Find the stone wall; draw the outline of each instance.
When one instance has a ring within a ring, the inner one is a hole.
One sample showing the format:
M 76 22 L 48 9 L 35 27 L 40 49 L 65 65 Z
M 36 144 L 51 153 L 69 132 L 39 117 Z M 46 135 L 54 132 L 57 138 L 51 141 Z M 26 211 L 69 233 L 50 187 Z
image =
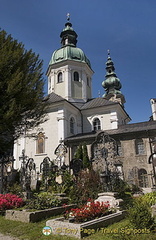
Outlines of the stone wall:
M 73 204 L 69 205 L 66 205 L 66 207 L 57 207 L 49 209 L 37 211 L 31 212 L 28 210 L 24 210 L 20 211 L 16 210 L 6 210 L 6 213 L 5 218 L 10 220 L 14 220 L 24 222 L 37 222 L 44 219 L 54 216 L 59 215 L 63 213 L 67 210 L 71 210 L 69 209 L 73 208 L 77 206 Z
M 118 211 L 118 212 L 93 220 L 83 223 L 79 224 L 73 223 L 71 223 L 63 218 L 58 218 L 50 220 L 49 219 L 46 223 L 46 226 L 48 226 L 52 228 L 52 233 L 55 234 L 65 235 L 75 237 L 80 239 L 81 238 L 96 232 L 97 231 L 103 231 L 104 227 L 105 227 L 121 220 L 125 217 L 126 213 L 126 211 Z

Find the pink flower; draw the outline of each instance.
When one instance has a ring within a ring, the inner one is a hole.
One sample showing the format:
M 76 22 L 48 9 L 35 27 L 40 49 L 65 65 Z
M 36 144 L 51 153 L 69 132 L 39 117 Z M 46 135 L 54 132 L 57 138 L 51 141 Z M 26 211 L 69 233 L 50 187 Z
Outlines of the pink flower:
M 22 198 L 20 198 L 16 195 L 12 194 L 0 194 L 0 210 L 10 209 L 23 206 L 24 202 Z

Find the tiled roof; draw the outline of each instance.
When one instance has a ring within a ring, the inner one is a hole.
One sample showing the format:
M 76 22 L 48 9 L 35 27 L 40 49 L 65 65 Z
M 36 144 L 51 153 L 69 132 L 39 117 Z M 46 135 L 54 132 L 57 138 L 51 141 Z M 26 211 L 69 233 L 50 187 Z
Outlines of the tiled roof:
M 51 93 L 47 96 L 46 95 L 45 100 L 48 100 L 49 103 L 52 103 L 61 101 L 65 101 L 65 99 L 58 95 L 53 92 Z
M 87 100 L 89 101 L 85 103 L 80 109 L 82 110 L 87 109 L 94 108 L 102 106 L 111 105 L 118 104 L 118 103 L 104 99 L 105 98 L 93 98 L 95 99 Z
M 69 103 L 78 108 L 81 110 L 94 108 L 104 106 L 118 104 L 118 103 L 107 100 L 103 98 L 96 98 L 88 100 L 88 102 L 84 103 L 69 102 Z M 67 101 L 67 100 L 59 95 L 58 95 L 53 92 L 51 93 L 47 96 L 46 95 L 45 100 L 48 100 L 49 103 L 53 103 L 63 101 Z
M 118 129 L 110 130 L 106 131 L 109 133 L 110 131 L 110 134 L 117 134 L 128 133 L 139 132 L 152 130 L 156 130 L 156 121 L 149 121 L 147 122 L 134 123 L 132 124 L 119 125 L 119 128 Z
M 154 130 L 156 130 L 156 121 L 147 121 L 149 122 L 145 122 L 135 123 L 131 124 L 119 125 L 118 129 L 104 130 L 106 132 L 110 135 L 125 134 L 132 133 L 149 131 Z M 96 131 L 98 132 L 91 132 L 82 134 L 78 134 L 74 136 L 65 139 L 71 141 L 84 139 L 84 138 L 88 139 L 89 138 L 95 138 L 100 131 Z

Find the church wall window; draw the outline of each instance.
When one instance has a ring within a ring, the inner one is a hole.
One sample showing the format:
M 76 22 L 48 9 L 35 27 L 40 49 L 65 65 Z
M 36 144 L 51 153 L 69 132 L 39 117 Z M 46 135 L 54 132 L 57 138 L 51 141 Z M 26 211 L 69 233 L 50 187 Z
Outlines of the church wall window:
M 70 120 L 70 133 L 74 134 L 75 122 L 75 121 L 73 117 L 71 117 Z
M 79 81 L 79 73 L 76 71 L 75 70 L 73 77 L 74 75 L 74 81 Z
M 140 187 L 144 188 L 148 187 L 148 178 L 147 171 L 144 169 L 139 169 L 138 171 L 139 185 Z
M 45 138 L 44 133 L 40 132 L 37 137 L 36 150 L 36 154 L 40 154 L 45 153 Z
M 58 77 L 58 83 L 64 82 L 63 81 L 63 76 L 62 72 L 59 72 Z
M 136 139 L 135 142 L 135 147 L 136 153 L 137 155 L 141 155 L 145 154 L 144 143 L 142 139 Z
M 99 119 L 100 118 L 95 118 L 93 121 L 93 129 L 94 131 L 102 129 L 101 128 L 101 123 Z

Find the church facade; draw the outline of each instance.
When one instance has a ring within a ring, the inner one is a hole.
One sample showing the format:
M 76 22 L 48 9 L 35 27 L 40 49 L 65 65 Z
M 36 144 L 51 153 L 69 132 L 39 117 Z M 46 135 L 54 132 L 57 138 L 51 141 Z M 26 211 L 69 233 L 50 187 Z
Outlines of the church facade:
M 154 118 L 148 122 L 132 124 L 128 124 L 131 120 L 124 108 L 125 99 L 121 91 L 121 84 L 115 73 L 115 68 L 109 52 L 106 64 L 106 77 L 102 84 L 106 92 L 104 97 L 92 98 L 92 79 L 93 71 L 89 60 L 81 49 L 77 47 L 77 35 L 71 24 L 68 20 L 63 30 L 60 35 L 61 39 L 61 47 L 53 53 L 47 70 L 48 84 L 48 94 L 46 98 L 49 104 L 47 115 L 47 120 L 38 127 L 29 131 L 24 133 L 20 138 L 15 141 L 14 148 L 15 168 L 19 169 L 21 165 L 19 158 L 24 150 L 26 156 L 34 159 L 37 167 L 37 171 L 40 171 L 40 165 L 44 158 L 48 157 L 52 160 L 56 159 L 56 150 L 58 145 L 63 141 L 67 148 L 67 154 L 60 163 L 60 167 L 64 161 L 68 166 L 74 155 L 76 147 L 81 143 L 86 142 L 89 156 L 91 157 L 91 147 L 97 136 L 100 132 L 105 132 L 116 140 L 118 148 L 118 153 L 116 160 L 122 168 L 124 178 L 130 183 L 137 185 L 148 190 L 152 188 L 154 184 L 153 172 L 152 164 L 149 164 L 149 158 L 155 146 L 156 128 L 156 122 Z M 155 100 L 151 100 L 153 111 L 153 117 L 155 113 Z

